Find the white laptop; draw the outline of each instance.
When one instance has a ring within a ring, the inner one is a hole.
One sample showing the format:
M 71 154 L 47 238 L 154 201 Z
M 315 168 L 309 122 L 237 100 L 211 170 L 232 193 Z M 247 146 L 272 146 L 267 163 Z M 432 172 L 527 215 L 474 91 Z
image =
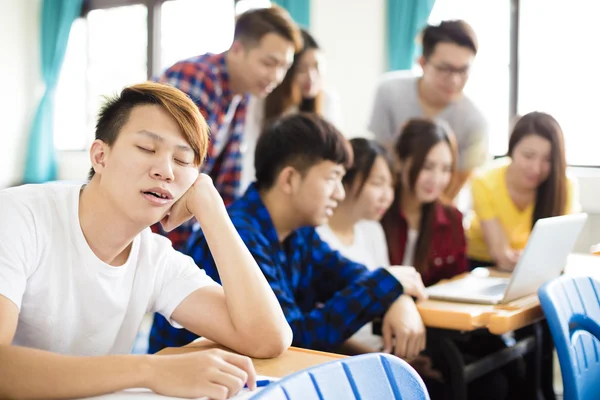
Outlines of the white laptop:
M 587 214 L 581 213 L 562 216 L 539 219 L 533 228 L 525 248 L 510 278 L 488 277 L 482 277 L 472 273 L 465 278 L 436 285 L 427 288 L 428 298 L 462 302 L 485 304 L 497 304 L 506 303 L 537 292 L 540 286 L 547 281 L 559 276 L 565 268 L 568 256 L 572 250 L 587 219 Z

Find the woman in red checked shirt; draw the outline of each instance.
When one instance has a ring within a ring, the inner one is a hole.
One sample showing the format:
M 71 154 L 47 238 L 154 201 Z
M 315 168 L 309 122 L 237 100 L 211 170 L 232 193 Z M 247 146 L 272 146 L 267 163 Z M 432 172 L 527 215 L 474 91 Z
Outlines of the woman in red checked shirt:
M 424 285 L 428 286 L 467 271 L 466 243 L 461 214 L 453 205 L 445 203 L 441 197 L 452 182 L 456 172 L 457 150 L 453 135 L 447 126 L 427 119 L 412 119 L 405 124 L 393 150 L 397 163 L 395 199 L 381 221 L 386 235 L 391 265 L 414 266 L 421 275 Z M 448 389 L 440 381 L 440 370 L 448 374 L 448 367 L 443 356 L 429 345 L 416 359 L 408 360 L 419 372 L 425 380 L 432 399 L 443 399 Z M 513 397 L 514 393 L 509 392 L 518 378 L 515 372 L 495 371 L 475 380 L 468 385 L 468 398 L 504 399 Z M 466 362 L 478 359 L 505 346 L 500 337 L 491 335 L 473 336 L 470 341 L 457 343 Z
M 453 206 L 442 202 L 441 197 L 451 182 L 456 172 L 457 151 L 454 137 L 444 125 L 425 119 L 412 119 L 406 123 L 394 147 L 394 152 L 398 168 L 395 199 L 382 221 L 387 240 L 391 265 L 413 265 L 421 274 L 424 284 L 428 286 L 442 279 L 449 278 L 467 271 L 466 244 L 462 221 L 462 214 Z

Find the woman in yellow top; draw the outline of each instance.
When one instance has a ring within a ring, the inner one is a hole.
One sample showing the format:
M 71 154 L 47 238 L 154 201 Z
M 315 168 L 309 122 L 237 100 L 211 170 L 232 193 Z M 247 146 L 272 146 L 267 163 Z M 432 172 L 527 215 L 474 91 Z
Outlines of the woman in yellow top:
M 494 161 L 490 167 L 481 172 L 471 180 L 474 213 L 467 234 L 470 268 L 495 265 L 501 269 L 512 271 L 528 239 L 534 223 L 541 218 L 579 212 L 575 182 L 567 178 L 563 133 L 557 121 L 550 115 L 538 112 L 532 112 L 521 117 L 514 127 L 509 140 L 508 157 Z

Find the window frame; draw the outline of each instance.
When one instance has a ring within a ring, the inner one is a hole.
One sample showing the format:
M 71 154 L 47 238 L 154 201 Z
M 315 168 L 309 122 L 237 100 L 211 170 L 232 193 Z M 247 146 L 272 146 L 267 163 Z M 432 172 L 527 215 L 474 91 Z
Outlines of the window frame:
M 163 3 L 176 0 L 84 0 L 81 17 L 86 18 L 88 13 L 93 10 L 113 8 L 122 6 L 143 5 L 147 6 L 147 61 L 147 79 L 151 80 L 161 72 L 161 8 Z M 509 123 L 514 120 L 517 115 L 519 96 L 519 40 L 521 0 L 504 0 L 510 2 L 509 75 L 509 101 L 508 108 L 509 112 L 507 116 Z M 570 167 L 587 168 L 600 168 L 600 165 L 587 165 L 569 164 Z M 493 154 L 494 157 L 504 156 L 501 154 Z M 234 5 L 241 0 L 234 0 Z

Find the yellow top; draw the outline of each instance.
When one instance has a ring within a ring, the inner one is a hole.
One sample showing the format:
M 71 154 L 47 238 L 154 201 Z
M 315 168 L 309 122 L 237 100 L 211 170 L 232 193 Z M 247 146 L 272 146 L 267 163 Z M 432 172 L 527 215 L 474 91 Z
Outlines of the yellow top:
M 525 210 L 520 210 L 514 203 L 509 194 L 506 182 L 506 174 L 507 168 L 510 163 L 510 158 L 506 157 L 492 162 L 489 167 L 470 180 L 473 202 L 473 210 L 471 217 L 470 226 L 466 233 L 468 246 L 467 254 L 469 258 L 489 262 L 493 261 L 488 250 L 481 227 L 480 222 L 495 219 L 499 221 L 505 232 L 510 246 L 516 250 L 524 249 L 531 231 L 534 206 L 533 201 Z M 580 208 L 577 200 L 576 183 L 568 178 L 567 185 L 566 209 L 568 213 L 580 212 Z

